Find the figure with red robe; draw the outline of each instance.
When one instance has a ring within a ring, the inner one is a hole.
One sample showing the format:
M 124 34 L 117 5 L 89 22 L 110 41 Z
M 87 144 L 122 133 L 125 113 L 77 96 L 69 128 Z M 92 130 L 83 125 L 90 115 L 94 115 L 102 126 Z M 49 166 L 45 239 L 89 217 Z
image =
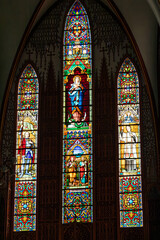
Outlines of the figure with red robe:
M 26 132 L 22 135 L 24 135 L 21 140 L 21 145 L 19 146 L 18 153 L 19 154 L 21 155 L 21 172 L 19 173 L 19 177 L 23 177 L 24 174 L 29 175 L 31 175 L 31 173 L 29 173 L 29 168 L 30 164 L 32 166 L 33 161 L 34 163 L 34 154 L 32 149 L 33 147 L 33 143 L 30 139 L 30 133 L 28 132 Z

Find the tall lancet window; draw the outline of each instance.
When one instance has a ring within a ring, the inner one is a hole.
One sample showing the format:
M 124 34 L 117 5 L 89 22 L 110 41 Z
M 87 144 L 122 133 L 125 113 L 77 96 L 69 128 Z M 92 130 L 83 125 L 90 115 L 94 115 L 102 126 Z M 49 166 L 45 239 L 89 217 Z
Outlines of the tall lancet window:
M 128 57 L 126 58 L 121 67 L 119 72 L 118 79 L 118 131 L 119 153 L 119 188 L 120 210 L 120 227 L 143 227 L 142 192 L 141 167 L 141 154 L 140 131 L 140 116 L 139 93 L 139 82 L 137 73 L 135 68 L 133 64 Z
M 62 200 L 62 222 L 67 223 L 76 221 L 79 222 L 92 222 L 93 217 L 92 202 L 92 72 L 91 49 L 91 35 L 88 17 L 86 11 L 80 2 L 81 1 L 76 0 L 72 6 L 67 16 L 66 20 L 64 33 L 63 64 L 63 144 L 63 153 Z
M 37 75 L 35 71 L 29 63 L 24 70 L 19 80 L 18 88 L 17 111 L 17 120 L 16 143 L 16 171 L 15 178 L 14 211 L 14 231 L 34 231 L 36 228 L 36 194 L 37 162 L 37 146 L 38 124 L 38 101 L 39 85 Z

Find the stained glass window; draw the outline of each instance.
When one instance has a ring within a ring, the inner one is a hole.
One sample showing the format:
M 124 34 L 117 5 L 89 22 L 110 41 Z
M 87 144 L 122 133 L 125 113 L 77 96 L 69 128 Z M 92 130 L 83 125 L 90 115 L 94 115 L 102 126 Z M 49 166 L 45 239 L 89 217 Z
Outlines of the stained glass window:
M 16 163 L 15 182 L 14 215 L 14 231 L 34 231 L 36 228 L 36 194 L 37 162 L 37 145 L 38 123 L 38 98 L 39 88 L 38 79 L 35 71 L 29 63 L 24 70 L 20 78 L 18 86 L 17 114 L 17 119 L 16 142 Z
M 92 73 L 91 50 L 91 35 L 88 17 L 86 11 L 80 2 L 81 1 L 75 1 L 68 14 L 66 20 L 64 34 L 63 77 L 63 145 L 62 194 L 62 222 L 67 223 L 76 221 L 79 222 L 92 222 L 93 215 L 92 206 Z
M 118 79 L 118 119 L 118 128 L 119 162 L 119 190 L 120 212 L 120 227 L 142 227 L 143 225 L 142 196 L 141 166 L 141 153 L 140 130 L 140 116 L 139 93 L 139 82 L 137 73 L 135 68 L 133 64 L 128 57 L 126 58 L 121 67 L 119 72 Z

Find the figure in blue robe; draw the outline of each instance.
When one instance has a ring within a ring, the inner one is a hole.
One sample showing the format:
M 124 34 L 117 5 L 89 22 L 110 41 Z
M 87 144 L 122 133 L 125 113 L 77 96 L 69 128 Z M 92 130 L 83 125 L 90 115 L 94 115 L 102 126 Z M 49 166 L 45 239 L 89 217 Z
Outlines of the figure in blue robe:
M 71 88 L 69 89 L 69 93 L 71 101 L 72 110 L 72 114 L 77 111 L 78 112 L 81 114 L 83 113 L 83 98 L 85 90 L 84 86 L 80 83 L 80 78 L 79 76 L 75 76 L 73 80 L 74 82 L 75 83 L 71 84 Z

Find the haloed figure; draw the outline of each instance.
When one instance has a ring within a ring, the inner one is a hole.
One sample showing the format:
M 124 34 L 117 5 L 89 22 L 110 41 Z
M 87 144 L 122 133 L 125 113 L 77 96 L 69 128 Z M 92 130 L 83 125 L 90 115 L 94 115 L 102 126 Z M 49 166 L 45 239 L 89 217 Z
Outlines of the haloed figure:
M 122 131 L 120 133 L 120 140 L 124 142 L 124 156 L 123 156 L 126 161 L 126 169 L 128 172 L 131 171 L 136 170 L 136 165 L 137 153 L 136 149 L 137 137 L 136 133 L 131 131 L 131 127 L 130 126 L 126 126 L 126 132 L 124 132 L 124 127 L 122 127 Z
M 73 84 L 71 84 L 71 88 L 69 90 L 69 95 L 71 100 L 72 112 L 73 117 L 75 121 L 80 121 L 83 114 L 83 98 L 85 90 L 84 86 L 81 84 L 81 80 L 80 76 L 75 76 L 73 79 Z

